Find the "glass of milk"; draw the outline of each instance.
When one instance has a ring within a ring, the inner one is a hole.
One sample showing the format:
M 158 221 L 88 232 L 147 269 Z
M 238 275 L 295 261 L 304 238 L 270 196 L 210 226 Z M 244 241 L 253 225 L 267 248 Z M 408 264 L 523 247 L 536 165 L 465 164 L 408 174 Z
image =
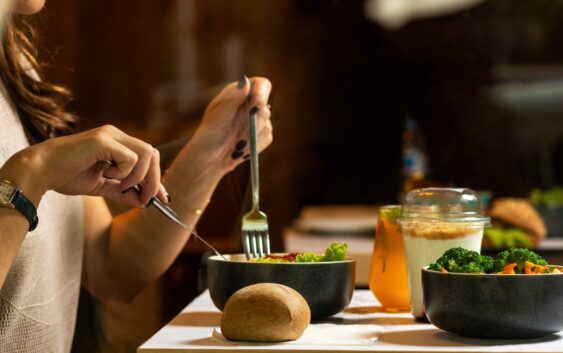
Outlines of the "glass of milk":
M 475 251 L 480 252 L 484 226 L 490 226 L 490 219 L 484 216 L 483 204 L 478 194 L 472 190 L 460 188 L 427 188 L 414 190 L 408 193 L 404 200 L 401 215 L 398 219 L 404 238 L 404 242 L 408 276 L 411 311 L 416 320 L 426 320 L 424 309 L 421 275 L 421 269 L 435 261 L 450 248 L 461 247 Z

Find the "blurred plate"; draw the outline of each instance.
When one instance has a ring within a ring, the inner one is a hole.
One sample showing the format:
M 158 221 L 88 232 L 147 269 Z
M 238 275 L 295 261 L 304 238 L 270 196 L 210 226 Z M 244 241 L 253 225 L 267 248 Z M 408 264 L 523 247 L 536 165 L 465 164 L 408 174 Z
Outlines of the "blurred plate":
M 294 220 L 294 227 L 302 231 L 307 231 L 315 233 L 368 233 L 372 234 L 375 232 L 377 221 L 377 217 L 317 217 L 300 219 Z

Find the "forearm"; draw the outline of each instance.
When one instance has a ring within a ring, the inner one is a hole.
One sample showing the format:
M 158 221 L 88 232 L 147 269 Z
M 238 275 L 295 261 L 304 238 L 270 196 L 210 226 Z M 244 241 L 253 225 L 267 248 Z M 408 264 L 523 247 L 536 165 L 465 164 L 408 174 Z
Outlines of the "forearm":
M 13 261 L 29 227 L 27 220 L 16 211 L 11 209 L 0 208 L 0 229 L 3 229 L 0 232 L 0 289 L 2 288 L 7 275 Z
M 272 86 L 267 79 L 257 77 L 252 79 L 253 86 L 248 78 L 244 77 L 240 81 L 231 83 L 209 104 L 199 127 L 186 147 L 182 149 L 165 174 L 162 182 L 172 197 L 172 207 L 187 226 L 193 229 L 207 203 L 222 177 L 245 160 L 241 157 L 249 152 L 245 142 L 248 138 L 248 111 L 253 107 L 258 109 L 258 151 L 262 150 L 272 142 L 272 126 L 270 120 L 270 112 L 267 103 Z M 95 246 L 88 246 L 87 256 L 86 281 L 95 294 L 106 296 L 110 292 L 123 299 L 129 299 L 168 268 L 185 245 L 190 233 L 166 218 L 153 208 L 142 210 L 132 210 L 113 219 L 103 232 L 96 232 L 92 242 Z
M 172 163 L 178 154 L 187 143 L 189 139 L 188 137 L 183 137 L 173 141 L 160 145 L 156 147 L 160 154 L 160 164 L 161 170 L 166 170 Z
M 99 271 L 101 265 L 103 276 L 90 276 L 90 289 L 98 296 L 129 300 L 149 283 L 162 274 L 172 263 L 181 251 L 189 238 L 190 233 L 165 217 L 152 206 L 145 209 L 133 209 L 114 218 L 105 241 L 99 242 L 97 252 L 103 260 L 100 264 L 90 263 L 94 271 Z M 171 205 L 183 222 L 190 228 L 194 228 L 201 214 L 208 202 L 216 186 L 225 172 L 224 168 L 201 152 L 197 143 L 191 143 L 183 149 L 167 171 L 162 181 L 171 196 L 173 201 Z M 97 283 L 91 283 L 94 277 Z

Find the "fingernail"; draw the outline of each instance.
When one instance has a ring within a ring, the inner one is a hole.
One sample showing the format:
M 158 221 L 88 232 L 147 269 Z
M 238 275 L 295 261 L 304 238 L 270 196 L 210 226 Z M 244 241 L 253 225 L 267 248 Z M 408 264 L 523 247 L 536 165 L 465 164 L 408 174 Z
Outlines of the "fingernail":
M 234 151 L 231 155 L 232 159 L 234 160 L 239 158 L 243 155 L 243 151 L 239 150 Z
M 250 158 L 250 154 L 246 154 L 243 158 L 244 160 L 248 160 Z
M 251 115 L 257 114 L 259 110 L 260 109 L 256 106 L 252 108 L 250 112 Z
M 246 140 L 239 140 L 236 145 L 236 150 L 243 150 L 247 145 L 247 144 Z
M 169 204 L 170 203 L 172 202 L 172 199 L 169 193 L 167 192 L 166 191 L 166 196 Z
M 245 75 L 243 75 L 241 79 L 238 81 L 237 86 L 238 89 L 242 89 L 245 85 L 246 83 L 246 79 L 247 79 Z

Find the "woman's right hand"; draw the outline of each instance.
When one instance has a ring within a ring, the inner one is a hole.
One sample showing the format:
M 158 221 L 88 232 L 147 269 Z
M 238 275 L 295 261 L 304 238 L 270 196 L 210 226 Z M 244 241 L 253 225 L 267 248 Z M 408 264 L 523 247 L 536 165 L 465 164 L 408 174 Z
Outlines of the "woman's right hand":
M 27 148 L 17 153 L 8 160 L 0 170 L 0 176 L 4 179 L 9 178 L 21 188 L 25 194 L 33 194 L 37 203 L 47 190 L 51 190 L 70 195 L 89 195 L 106 197 L 134 207 L 144 207 L 154 195 L 166 202 L 167 198 L 166 191 L 160 181 L 159 152 L 149 144 L 129 136 L 113 126 L 107 125 L 92 130 L 67 136 L 53 138 Z M 143 187 L 140 194 L 122 191 L 140 183 Z

